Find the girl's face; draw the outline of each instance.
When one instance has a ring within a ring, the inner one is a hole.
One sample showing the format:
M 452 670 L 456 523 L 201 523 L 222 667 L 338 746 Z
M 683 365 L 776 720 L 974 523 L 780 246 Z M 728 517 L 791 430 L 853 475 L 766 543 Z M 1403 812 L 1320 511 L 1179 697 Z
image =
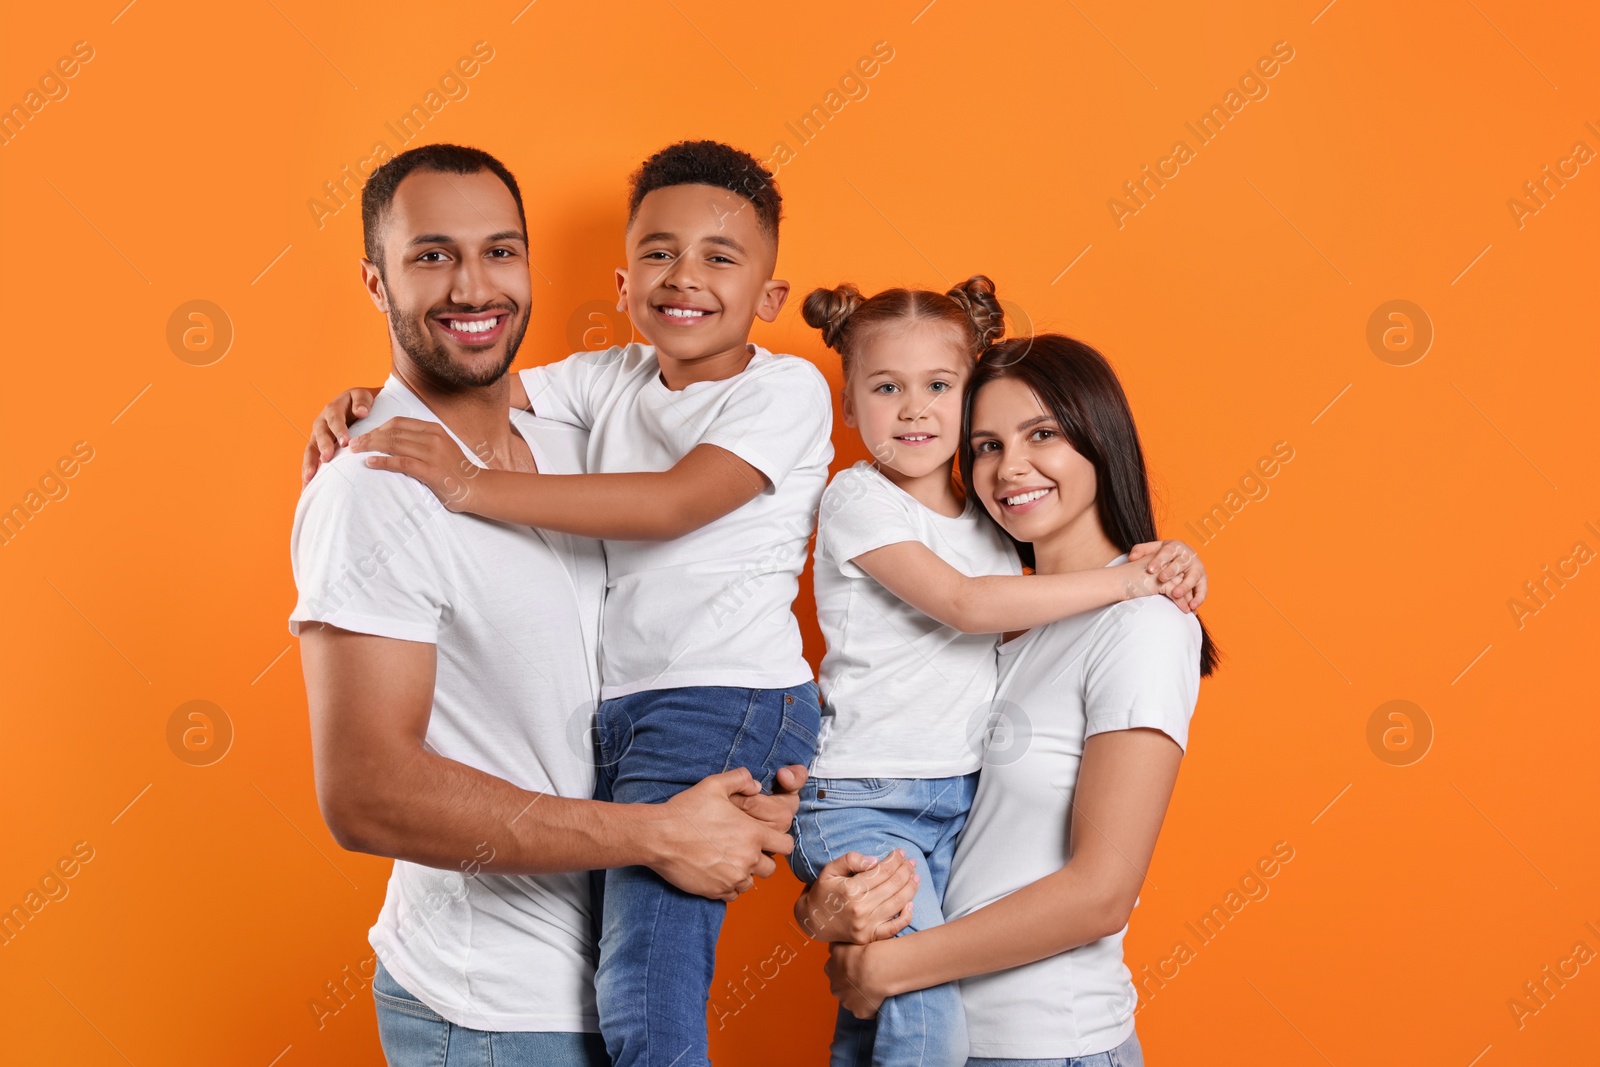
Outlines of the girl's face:
M 973 362 L 948 325 L 916 321 L 900 326 L 889 326 L 876 330 L 856 353 L 844 400 L 845 424 L 858 429 L 865 444 L 879 464 L 911 479 L 949 468 L 960 443 L 963 389 Z
M 1093 464 L 1073 447 L 1050 412 L 1026 384 L 1016 379 L 1002 378 L 984 385 L 974 400 L 970 440 L 973 451 L 972 491 L 1002 528 L 1019 542 L 1036 543 L 1051 540 L 1066 531 L 1100 531 L 1096 508 L 1097 478 Z

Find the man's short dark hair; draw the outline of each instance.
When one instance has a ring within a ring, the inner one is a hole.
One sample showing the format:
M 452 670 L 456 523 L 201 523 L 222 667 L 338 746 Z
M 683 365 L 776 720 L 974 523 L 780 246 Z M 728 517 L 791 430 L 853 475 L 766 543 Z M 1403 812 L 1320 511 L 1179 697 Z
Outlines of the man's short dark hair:
M 747 200 L 754 208 L 760 230 L 777 241 L 782 200 L 772 173 L 748 153 L 717 141 L 701 140 L 679 142 L 657 152 L 644 162 L 632 177 L 628 221 L 631 225 L 645 196 L 656 189 L 689 184 L 703 184 L 728 190 Z
M 479 149 L 450 144 L 429 144 L 405 151 L 384 163 L 367 180 L 362 189 L 362 213 L 365 257 L 383 271 L 383 251 L 380 235 L 382 222 L 401 182 L 413 172 L 422 171 L 467 175 L 487 170 L 499 177 L 508 188 L 516 204 L 524 232 L 527 228 L 522 196 L 516 179 L 498 159 Z

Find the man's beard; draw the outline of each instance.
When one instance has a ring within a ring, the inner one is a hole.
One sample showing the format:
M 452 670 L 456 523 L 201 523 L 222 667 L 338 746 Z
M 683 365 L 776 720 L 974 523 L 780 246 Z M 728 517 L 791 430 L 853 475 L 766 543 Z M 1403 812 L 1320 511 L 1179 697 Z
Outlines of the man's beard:
M 486 387 L 498 381 L 506 374 L 514 360 L 527 327 L 526 316 L 518 321 L 513 308 L 499 306 L 482 310 L 504 311 L 508 318 L 503 359 L 494 367 L 479 372 L 453 361 L 443 342 L 435 339 L 420 322 L 410 309 L 394 308 L 389 315 L 390 324 L 398 343 L 416 367 L 427 375 L 436 386 L 451 391 Z

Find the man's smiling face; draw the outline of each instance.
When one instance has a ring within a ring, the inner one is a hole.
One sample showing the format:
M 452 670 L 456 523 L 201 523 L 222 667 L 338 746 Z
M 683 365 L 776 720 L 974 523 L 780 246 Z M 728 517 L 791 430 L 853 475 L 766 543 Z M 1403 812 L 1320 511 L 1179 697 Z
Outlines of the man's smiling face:
M 383 269 L 363 259 L 364 277 L 375 304 L 387 314 L 393 343 L 415 371 L 440 390 L 453 391 L 490 385 L 502 378 L 511 365 L 528 325 L 531 289 L 525 231 L 516 202 L 505 183 L 488 169 L 464 175 L 420 169 L 403 179 L 384 215 L 381 250 Z
M 692 184 L 661 187 L 645 195 L 626 234 L 627 267 L 617 269 L 619 306 L 628 312 L 636 328 L 655 345 L 661 358 L 691 363 L 744 348 L 754 318 L 773 321 L 787 296 L 788 283 L 771 278 L 776 258 L 776 236 L 762 232 L 753 204 L 736 193 L 715 186 Z

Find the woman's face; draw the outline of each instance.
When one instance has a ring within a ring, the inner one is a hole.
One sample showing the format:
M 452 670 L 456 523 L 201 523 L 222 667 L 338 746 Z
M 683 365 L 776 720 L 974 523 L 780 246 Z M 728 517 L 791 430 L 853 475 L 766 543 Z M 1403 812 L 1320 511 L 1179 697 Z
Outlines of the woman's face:
M 1053 416 L 1024 382 L 1004 377 L 983 385 L 974 400 L 970 440 L 973 451 L 972 489 L 994 519 L 1016 540 L 1031 543 L 1051 540 L 1064 532 L 1091 529 L 1100 537 L 1096 508 L 1097 478 L 1093 465 L 1071 445 Z

